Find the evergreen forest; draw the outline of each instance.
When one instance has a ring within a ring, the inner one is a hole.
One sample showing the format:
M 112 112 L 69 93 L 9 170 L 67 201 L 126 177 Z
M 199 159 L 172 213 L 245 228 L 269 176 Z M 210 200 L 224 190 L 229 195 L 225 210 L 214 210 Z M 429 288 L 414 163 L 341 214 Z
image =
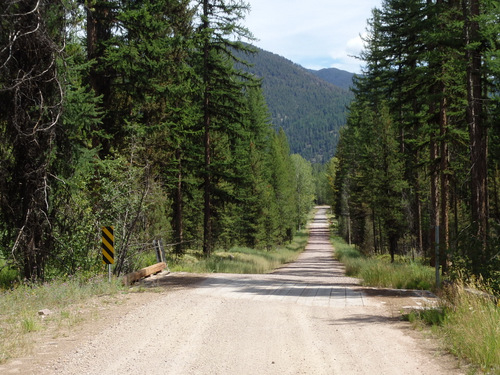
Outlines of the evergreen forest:
M 384 0 L 368 21 L 365 48 L 359 58 L 365 62 L 363 74 L 354 77 L 351 92 L 331 83 L 333 70 L 310 72 L 277 56 L 252 47 L 252 32 L 241 25 L 250 5 L 241 0 L 1 0 L 0 9 L 0 267 L 16 270 L 21 280 L 42 281 L 61 276 L 102 273 L 101 227 L 113 225 L 116 251 L 113 272 L 118 275 L 135 270 L 140 254 L 151 251 L 152 241 L 162 239 L 178 257 L 193 248 L 209 258 L 217 249 L 245 246 L 266 251 L 290 241 L 298 229 L 303 227 L 314 201 L 331 205 L 338 220 L 338 231 L 366 254 L 387 254 L 394 262 L 400 254 L 423 258 L 448 277 L 479 278 L 500 290 L 500 3 L 496 0 Z
M 39 281 L 77 273 L 91 274 L 103 271 L 101 248 L 101 226 L 114 226 L 116 255 L 113 271 L 117 276 L 135 269 L 137 255 L 151 250 L 152 240 L 162 239 L 175 254 L 182 255 L 187 248 L 198 249 L 208 258 L 215 249 L 226 249 L 236 245 L 247 246 L 265 251 L 291 240 L 296 230 L 304 225 L 314 199 L 311 164 L 300 155 L 292 155 L 284 130 L 274 130 L 259 80 L 246 69 L 246 59 L 256 52 L 250 45 L 252 34 L 240 24 L 250 8 L 244 1 L 235 0 L 3 0 L 0 5 L 0 266 L 18 270 L 21 280 Z
M 410 0 L 384 0 L 380 9 L 374 9 L 369 20 L 364 52 L 361 57 L 366 63 L 363 74 L 355 78 L 354 95 L 346 127 L 342 129 L 336 155 L 325 168 L 332 194 L 329 199 L 340 221 L 340 229 L 344 237 L 368 253 L 388 253 L 393 261 L 397 255 L 423 255 L 444 274 L 454 277 L 480 278 L 498 289 L 500 281 L 500 63 L 500 3 L 495 0 L 442 0 L 432 1 Z

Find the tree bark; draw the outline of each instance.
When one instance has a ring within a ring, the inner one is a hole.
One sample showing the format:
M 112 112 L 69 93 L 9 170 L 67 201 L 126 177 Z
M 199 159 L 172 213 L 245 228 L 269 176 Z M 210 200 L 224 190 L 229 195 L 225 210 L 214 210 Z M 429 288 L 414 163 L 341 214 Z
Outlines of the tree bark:
M 430 230 L 429 237 L 431 260 L 430 265 L 435 266 L 436 259 L 434 250 L 435 246 L 435 232 L 436 228 L 439 224 L 439 175 L 437 171 L 438 147 L 434 138 L 434 136 L 431 136 L 430 147 L 431 174 L 430 176 L 431 192 L 430 190 L 431 195 L 430 199 L 431 203 L 430 222 Z
M 204 149 L 205 156 L 204 165 L 204 227 L 203 252 L 206 256 L 210 256 L 212 251 L 212 218 L 211 207 L 212 187 L 211 164 L 211 133 L 210 96 L 209 56 L 210 54 L 210 42 L 207 38 L 204 43 L 204 48 L 203 52 L 204 58 L 204 70 L 203 74 L 204 78 Z M 210 25 L 208 20 L 209 14 L 209 0 L 203 0 L 203 30 L 207 31 Z
M 448 127 L 446 89 L 443 83 L 440 110 L 440 154 L 441 164 L 440 168 L 441 196 L 440 235 L 440 263 L 442 267 L 442 272 L 447 273 L 447 254 L 449 247 L 449 193 L 450 189 L 449 166 L 449 149 L 447 141 Z

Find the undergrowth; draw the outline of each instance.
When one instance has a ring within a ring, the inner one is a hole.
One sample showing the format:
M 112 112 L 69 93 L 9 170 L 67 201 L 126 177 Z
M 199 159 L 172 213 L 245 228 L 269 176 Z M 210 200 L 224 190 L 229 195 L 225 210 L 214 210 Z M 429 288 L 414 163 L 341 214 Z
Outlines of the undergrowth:
M 491 374 L 500 374 L 500 307 L 494 297 L 488 293 L 479 291 L 485 287 L 479 284 L 467 287 L 463 284 L 457 284 L 442 290 L 440 306 L 434 309 L 411 312 L 405 317 L 417 327 L 427 326 L 431 327 L 432 331 L 443 343 L 447 350 L 459 358 L 467 360 L 473 367 L 472 372 Z

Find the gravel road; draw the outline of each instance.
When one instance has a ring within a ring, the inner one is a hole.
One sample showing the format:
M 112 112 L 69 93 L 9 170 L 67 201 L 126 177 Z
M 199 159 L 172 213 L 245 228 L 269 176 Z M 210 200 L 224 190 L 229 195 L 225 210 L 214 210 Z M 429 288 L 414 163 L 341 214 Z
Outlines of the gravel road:
M 155 298 L 134 309 L 130 309 L 124 316 L 105 329 L 83 340 L 32 373 L 39 374 L 97 374 L 101 375 L 156 374 L 403 374 L 460 374 L 460 370 L 449 357 L 438 354 L 433 342 L 414 332 L 404 323 L 394 317 L 384 299 L 368 295 L 367 291 L 359 286 L 356 279 L 345 277 L 341 265 L 332 259 L 332 248 L 328 240 L 328 224 L 324 208 L 319 208 L 311 228 L 310 240 L 306 250 L 297 261 L 270 274 L 262 275 L 240 275 L 224 274 L 196 275 L 179 273 L 152 279 L 148 282 L 165 288 L 166 292 L 156 294 Z M 414 304 L 425 304 L 429 297 L 413 295 L 406 300 Z

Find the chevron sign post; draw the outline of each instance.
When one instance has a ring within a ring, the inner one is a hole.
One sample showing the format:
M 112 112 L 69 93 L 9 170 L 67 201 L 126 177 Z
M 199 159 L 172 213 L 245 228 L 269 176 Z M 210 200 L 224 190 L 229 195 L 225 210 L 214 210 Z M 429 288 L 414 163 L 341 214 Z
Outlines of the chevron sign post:
M 107 227 L 102 227 L 102 245 L 103 263 L 108 265 L 108 273 L 109 281 L 111 281 L 111 266 L 114 262 L 114 233 L 113 235 L 114 229 L 112 225 Z

